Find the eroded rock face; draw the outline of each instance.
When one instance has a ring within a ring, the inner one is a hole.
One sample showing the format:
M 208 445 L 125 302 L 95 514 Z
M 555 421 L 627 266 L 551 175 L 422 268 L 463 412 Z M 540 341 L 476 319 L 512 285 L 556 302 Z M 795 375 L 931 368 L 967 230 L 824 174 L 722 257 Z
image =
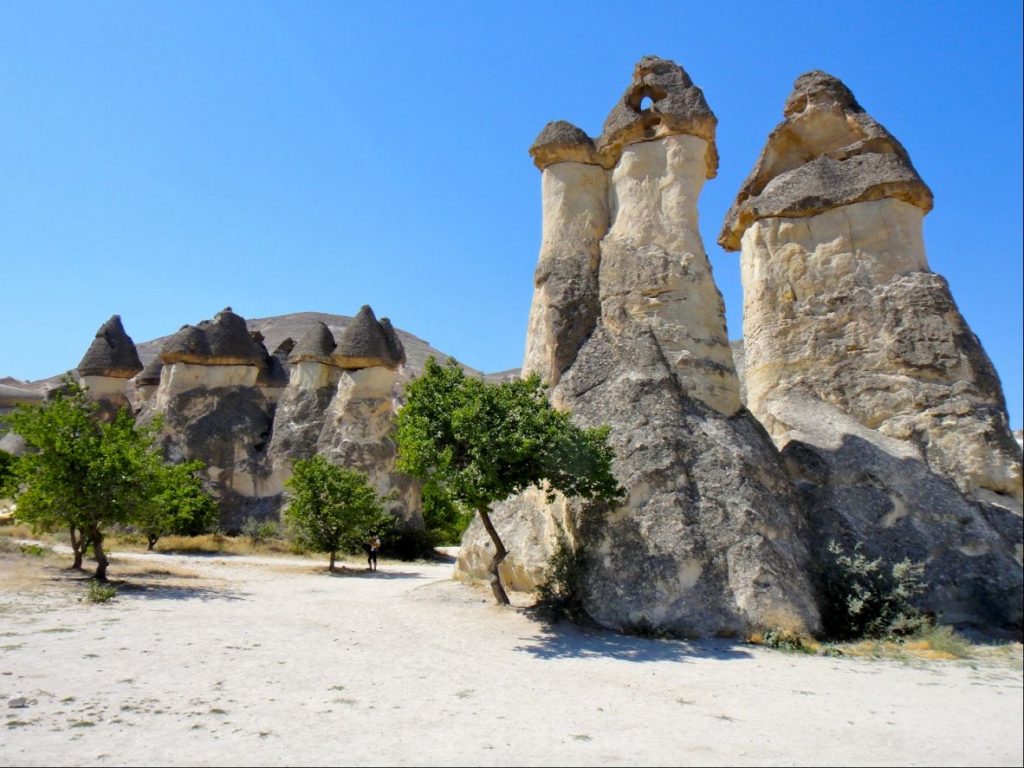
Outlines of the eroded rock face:
M 531 590 L 543 581 L 545 566 L 562 531 L 581 557 L 585 608 L 602 625 L 624 630 L 647 628 L 684 635 L 741 634 L 755 627 L 784 626 L 798 631 L 817 630 L 818 616 L 805 570 L 807 557 L 796 495 L 769 437 L 742 408 L 724 322 L 724 308 L 698 233 L 696 201 L 704 181 L 715 173 L 714 116 L 685 72 L 672 62 L 646 57 L 637 66 L 632 83 L 606 122 L 604 135 L 595 142 L 604 179 L 583 138 L 564 123 L 546 128 L 530 151 L 543 173 L 544 234 L 523 368 L 556 382 L 550 398 L 583 425 L 610 424 L 616 475 L 630 494 L 623 507 L 611 511 L 570 499 L 547 505 L 542 493 L 530 492 L 499 506 L 493 520 L 511 552 L 502 569 L 508 587 Z M 491 551 L 482 526 L 474 523 L 464 537 L 457 573 L 484 578 Z
M 819 555 L 831 536 L 862 541 L 868 554 L 924 560 L 933 589 L 923 602 L 939 614 L 984 624 L 1019 625 L 1021 454 L 1010 434 L 1002 389 L 992 364 L 957 309 L 945 280 L 929 271 L 922 236 L 922 218 L 931 208 L 931 194 L 917 175 L 903 147 L 864 112 L 841 82 L 819 72 L 800 77 L 786 107 L 786 120 L 774 130 L 726 220 L 720 242 L 725 248 L 742 248 L 746 401 L 787 457 L 787 465 L 802 484 Z M 985 583 L 1003 597 L 982 596 Z
M 129 380 L 143 369 L 135 345 L 124 329 L 120 316 L 115 314 L 99 328 L 93 341 L 78 365 L 77 371 L 80 382 L 88 391 L 90 397 L 99 402 L 102 414 L 112 416 L 118 408 L 129 406 L 128 391 Z

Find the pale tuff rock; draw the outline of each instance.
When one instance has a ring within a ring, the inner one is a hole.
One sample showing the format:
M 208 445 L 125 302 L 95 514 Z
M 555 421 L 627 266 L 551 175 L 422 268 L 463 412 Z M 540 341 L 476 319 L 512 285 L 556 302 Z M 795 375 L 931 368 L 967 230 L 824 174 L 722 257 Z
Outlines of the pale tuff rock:
M 638 64 L 632 85 L 609 117 L 598 146 L 605 171 L 568 145 L 586 143 L 569 127 L 546 128 L 531 151 L 542 172 L 544 229 L 523 372 L 537 372 L 554 385 L 551 400 L 586 425 L 610 424 L 616 475 L 630 494 L 622 508 L 605 513 L 599 506 L 561 500 L 549 506 L 540 492 L 531 492 L 498 506 L 492 519 L 511 550 L 501 572 L 513 589 L 532 589 L 540 583 L 561 530 L 581 557 L 585 608 L 602 625 L 622 629 L 647 628 L 684 635 L 739 634 L 757 627 L 781 626 L 800 631 L 817 630 L 819 619 L 805 572 L 807 556 L 795 493 L 769 437 L 742 408 L 724 321 L 724 308 L 699 236 L 696 202 L 703 183 L 715 170 L 714 119 L 701 94 L 678 64 L 648 57 Z M 490 542 L 476 523 L 466 533 L 456 572 L 463 577 L 485 577 Z M 539 151 L 552 145 L 565 154 Z
M 561 161 L 545 167 L 542 172 L 543 223 L 540 255 L 534 277 L 535 289 L 530 314 L 523 374 L 537 373 L 551 385 L 557 384 L 562 373 L 575 357 L 581 344 L 592 331 L 600 310 L 597 281 L 601 239 L 609 227 L 607 172 L 599 166 L 582 162 Z
M 395 371 L 381 365 L 342 372 L 332 400 L 325 411 L 315 450 L 333 463 L 360 470 L 366 474 L 379 493 L 386 499 L 385 506 L 402 520 L 419 519 L 419 486 L 410 478 L 394 471 L 397 449 L 393 436 L 395 425 Z
M 1021 462 L 1009 432 L 1003 394 L 992 364 L 958 311 L 944 280 L 929 271 L 923 243 L 922 218 L 931 205 L 930 194 L 910 203 L 880 183 L 882 199 L 850 201 L 844 197 L 822 198 L 819 213 L 800 217 L 773 215 L 756 219 L 742 233 L 747 404 L 778 441 L 782 430 L 774 425 L 765 401 L 794 387 L 804 388 L 886 435 L 916 442 L 931 467 L 969 493 L 981 488 L 1021 499 Z M 811 153 L 838 153 L 837 144 L 853 159 L 884 153 L 912 172 L 905 150 L 859 107 L 840 82 L 818 72 L 798 78 L 796 91 L 787 104 L 787 119 L 774 133 L 736 203 L 742 207 L 750 190 L 772 187 L 776 180 L 767 175 L 773 168 L 784 176 L 797 176 L 822 158 Z M 800 136 L 806 164 L 793 168 L 779 159 L 786 153 L 774 146 L 785 136 Z M 859 145 L 841 131 L 855 128 L 865 137 Z M 732 237 L 723 235 L 722 245 L 730 247 Z M 928 189 L 917 179 L 922 196 Z
M 945 280 L 929 271 L 922 236 L 922 219 L 931 206 L 931 196 L 902 147 L 860 108 L 840 82 L 819 72 L 801 77 L 786 107 L 787 120 L 775 130 L 725 222 L 720 243 L 727 248 L 742 247 L 746 404 L 770 432 L 805 494 L 819 557 L 830 538 L 862 542 L 868 555 L 924 560 L 931 589 L 922 602 L 941 615 L 988 625 L 1020 626 L 1021 453 L 1011 437 L 1001 386 L 993 366 L 956 307 Z
M 622 332 L 630 322 L 640 322 L 654 332 L 664 353 L 688 395 L 696 397 L 727 416 L 741 408 L 738 381 L 733 367 L 724 317 L 724 304 L 713 278 L 698 229 L 697 200 L 704 181 L 703 159 L 708 142 L 692 135 L 674 135 L 663 139 L 627 145 L 611 175 L 610 192 L 611 226 L 601 243 L 600 283 L 601 318 L 611 332 Z

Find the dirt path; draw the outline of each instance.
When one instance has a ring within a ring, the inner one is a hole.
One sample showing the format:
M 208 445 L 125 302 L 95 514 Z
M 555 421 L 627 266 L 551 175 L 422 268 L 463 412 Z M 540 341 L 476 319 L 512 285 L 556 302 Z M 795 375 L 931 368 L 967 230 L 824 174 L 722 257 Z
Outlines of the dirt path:
M 451 565 L 388 563 L 376 574 L 326 576 L 319 561 L 138 555 L 117 562 L 146 564 L 114 602 L 98 606 L 77 600 L 83 590 L 59 580 L 44 591 L 0 590 L 0 596 L 0 765 L 180 765 L 281 764 L 440 765 L 780 765 L 1021 765 L 1024 698 L 1019 657 L 1014 661 L 902 663 L 795 655 L 724 642 L 691 643 L 649 640 L 538 623 L 520 612 L 493 607 L 487 592 L 450 582 Z M 27 699 L 25 708 L 8 707 L 19 696 Z

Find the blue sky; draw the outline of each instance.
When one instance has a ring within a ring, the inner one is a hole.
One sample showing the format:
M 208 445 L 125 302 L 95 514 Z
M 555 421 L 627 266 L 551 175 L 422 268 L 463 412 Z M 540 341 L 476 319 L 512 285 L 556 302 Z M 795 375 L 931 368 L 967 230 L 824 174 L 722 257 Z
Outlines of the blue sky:
M 101 322 L 116 311 L 137 342 L 171 332 L 229 305 L 248 318 L 309 310 L 353 315 L 364 302 L 399 325 L 480 369 L 497 370 L 520 365 L 540 232 L 539 176 L 526 150 L 546 121 L 567 118 L 595 136 L 642 54 L 670 57 L 686 68 L 719 118 L 720 175 L 706 185 L 700 204 L 702 234 L 726 303 L 731 337 L 742 332 L 738 255 L 723 252 L 714 242 L 724 214 L 774 124 L 797 74 L 821 68 L 844 79 L 867 110 L 903 142 L 937 199 L 924 231 L 931 267 L 949 279 L 954 296 L 1001 374 L 1014 427 L 1022 425 L 1022 61 L 1020 4 L 906 2 L 714 4 L 710 3 L 212 2 L 173 2 L 9 2 L 0 4 L 0 291 L 0 375 L 39 379 L 75 366 Z

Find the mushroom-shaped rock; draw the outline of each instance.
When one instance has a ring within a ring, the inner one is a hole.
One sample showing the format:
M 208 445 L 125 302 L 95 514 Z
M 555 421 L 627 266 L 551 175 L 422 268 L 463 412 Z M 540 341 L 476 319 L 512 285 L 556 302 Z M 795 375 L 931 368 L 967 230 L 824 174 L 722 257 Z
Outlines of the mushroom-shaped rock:
M 215 316 L 212 322 L 200 324 L 208 338 L 211 357 L 208 364 L 229 365 L 260 365 L 264 351 L 250 334 L 244 319 L 232 311 L 231 307 L 226 307 Z
M 528 151 L 537 167 L 540 171 L 550 165 L 561 162 L 577 162 L 599 166 L 600 162 L 594 141 L 581 129 L 566 121 L 554 121 L 548 123 L 542 130 Z
M 798 77 L 784 107 L 785 120 L 772 131 L 753 169 L 743 184 L 725 220 L 718 242 L 728 250 L 739 250 L 743 233 L 757 220 L 772 217 L 809 217 L 841 205 L 889 198 L 902 200 L 928 212 L 932 206 L 932 193 L 917 173 L 905 149 L 885 128 L 864 111 L 851 92 L 839 79 L 820 71 L 813 71 Z
M 159 356 L 163 364 L 167 365 L 177 363 L 206 364 L 210 358 L 210 348 L 207 336 L 203 329 L 192 325 L 183 325 L 164 345 L 160 352 Z
M 718 168 L 718 156 L 715 140 L 717 119 L 705 100 L 702 90 L 694 84 L 684 69 L 673 61 L 647 55 L 636 64 L 631 84 L 607 117 L 597 147 L 606 168 L 614 167 L 625 145 L 680 134 L 688 134 L 704 139 L 707 143 L 705 159 L 707 179 L 714 178 Z M 650 106 L 645 106 L 645 99 L 650 99 Z
M 312 361 L 327 364 L 333 364 L 331 357 L 336 347 L 336 342 L 329 328 L 322 321 L 316 321 L 294 346 L 287 355 L 288 362 L 294 364 L 302 362 Z
M 390 319 L 385 317 L 380 320 L 381 327 L 383 328 L 388 345 L 389 352 L 396 367 L 404 365 L 406 361 L 406 354 L 403 345 L 391 323 Z
M 143 367 L 134 344 L 125 331 L 119 315 L 114 315 L 100 327 L 92 343 L 77 367 L 78 373 L 83 376 L 99 376 L 117 378 L 130 378 L 138 373 Z
M 136 376 L 134 380 L 136 384 L 142 386 L 159 384 L 163 367 L 163 362 L 158 354 L 150 360 L 144 367 L 142 371 Z
M 369 305 L 364 305 L 346 328 L 333 354 L 333 364 L 341 368 L 350 370 L 380 366 L 395 369 L 401 363 L 394 356 L 384 329 L 378 321 Z

